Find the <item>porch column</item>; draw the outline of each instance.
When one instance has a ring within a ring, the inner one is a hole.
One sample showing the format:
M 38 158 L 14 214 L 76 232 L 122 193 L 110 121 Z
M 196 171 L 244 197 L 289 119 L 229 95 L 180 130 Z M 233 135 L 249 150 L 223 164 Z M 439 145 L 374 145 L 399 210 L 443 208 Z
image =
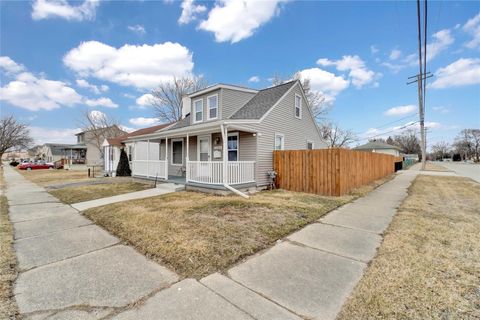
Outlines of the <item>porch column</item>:
M 137 158 L 137 141 L 135 141 L 133 145 L 134 151 L 133 149 L 134 153 L 132 161 L 132 171 L 134 175 L 135 173 L 135 165 Z
M 150 145 L 150 141 L 148 138 L 147 143 L 147 179 L 149 176 L 149 161 Z
M 186 181 L 188 182 L 190 177 L 189 168 L 189 133 L 187 133 L 186 140 L 186 168 L 185 166 L 186 172 Z
M 223 183 L 226 184 L 228 183 L 228 171 L 227 164 L 228 150 L 227 152 L 228 144 L 228 140 L 227 142 L 228 137 L 226 125 L 225 128 L 222 123 L 221 128 L 223 147 L 223 155 L 222 159 L 223 165 L 222 163 L 223 169 Z
M 168 165 L 169 167 L 168 160 L 168 137 L 166 137 L 165 140 L 165 178 L 167 181 L 168 177 Z
M 73 164 L 72 159 L 72 155 L 73 157 L 72 152 L 73 154 L 73 149 L 70 149 L 70 166 Z

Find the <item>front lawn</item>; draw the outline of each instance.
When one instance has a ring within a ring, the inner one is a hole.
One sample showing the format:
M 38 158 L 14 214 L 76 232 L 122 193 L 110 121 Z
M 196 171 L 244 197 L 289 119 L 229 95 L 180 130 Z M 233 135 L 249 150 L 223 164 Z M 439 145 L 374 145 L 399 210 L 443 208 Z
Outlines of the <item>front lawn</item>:
M 153 187 L 153 185 L 149 183 L 127 182 L 122 182 L 118 183 L 114 183 L 96 184 L 73 187 L 66 187 L 61 189 L 48 191 L 50 193 L 64 203 L 69 204 L 92 200 L 102 198 L 138 191 L 145 190 Z
M 409 195 L 400 208 L 388 230 L 376 257 L 370 265 L 365 275 L 357 286 L 349 300 L 344 306 L 338 319 L 480 319 L 480 185 L 469 179 L 456 177 L 422 176 L 417 178 L 409 190 Z
M 243 258 L 270 246 L 277 240 L 314 221 L 333 209 L 373 189 L 372 185 L 354 194 L 341 197 L 328 197 L 280 190 L 259 192 L 247 199 L 236 196 L 218 196 L 194 192 L 178 192 L 161 196 L 119 203 L 87 210 L 83 213 L 92 220 L 125 241 L 150 258 L 169 267 L 182 276 L 199 278 L 217 271 L 225 270 L 233 264 Z
M 75 182 L 89 180 L 87 170 L 75 170 L 53 169 L 42 169 L 40 170 L 33 170 L 29 171 L 25 170 L 17 170 L 17 172 L 21 173 L 24 177 L 32 182 L 37 184 L 41 186 L 45 186 L 64 183 L 71 182 Z

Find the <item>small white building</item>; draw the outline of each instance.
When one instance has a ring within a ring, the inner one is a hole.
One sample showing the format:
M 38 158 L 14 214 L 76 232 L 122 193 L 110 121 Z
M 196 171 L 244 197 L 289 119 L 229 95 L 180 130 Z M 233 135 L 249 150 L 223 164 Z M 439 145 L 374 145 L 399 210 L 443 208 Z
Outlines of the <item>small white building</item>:
M 397 157 L 401 156 L 401 148 L 397 147 L 398 146 L 388 144 L 384 142 L 375 140 L 372 140 L 365 144 L 354 148 L 354 150 L 367 151 L 386 154 L 392 155 Z

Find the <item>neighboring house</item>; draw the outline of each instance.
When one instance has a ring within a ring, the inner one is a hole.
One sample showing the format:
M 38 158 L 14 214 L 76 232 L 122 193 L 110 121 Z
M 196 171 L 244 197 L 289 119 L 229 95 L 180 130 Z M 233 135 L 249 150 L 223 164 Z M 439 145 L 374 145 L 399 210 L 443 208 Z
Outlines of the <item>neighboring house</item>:
M 273 150 L 284 150 L 318 149 L 327 147 L 321 136 L 299 80 L 283 84 L 262 90 L 258 90 L 223 84 L 218 84 L 190 94 L 183 99 L 182 119 L 166 128 L 153 133 L 128 138 L 125 142 L 127 146 L 133 146 L 133 162 L 132 175 L 151 178 L 156 177 L 183 182 L 191 186 L 221 188 L 231 189 L 232 184 L 235 188 L 265 187 L 270 183 L 269 172 L 273 170 Z
M 392 155 L 397 157 L 401 155 L 401 148 L 397 147 L 398 146 L 391 145 L 381 141 L 376 140 L 372 140 L 365 144 L 354 148 L 355 150 L 366 151 L 381 153 Z
M 86 149 L 87 148 L 69 144 L 61 144 L 47 143 L 37 148 L 36 153 L 36 158 L 43 160 L 47 162 L 54 162 L 58 161 L 62 159 L 71 159 L 75 163 L 85 163 L 85 157 Z
M 102 144 L 104 157 L 104 170 L 106 174 L 112 175 L 112 173 L 116 171 L 120 157 L 121 149 L 125 149 L 131 166 L 133 148 L 132 144 L 126 147 L 124 142 L 127 138 L 141 135 L 150 134 L 162 129 L 168 126 L 170 124 L 163 124 L 154 126 L 137 130 L 127 134 L 113 138 L 106 138 Z
M 77 145 L 71 145 L 71 148 L 67 150 L 67 153 L 70 152 L 73 154 L 78 150 L 83 149 L 85 150 L 85 159 L 84 164 L 91 165 L 103 165 L 103 153 L 102 142 L 107 138 L 111 138 L 120 136 L 128 134 L 115 125 L 109 127 L 92 130 L 87 130 L 76 134 L 77 140 Z

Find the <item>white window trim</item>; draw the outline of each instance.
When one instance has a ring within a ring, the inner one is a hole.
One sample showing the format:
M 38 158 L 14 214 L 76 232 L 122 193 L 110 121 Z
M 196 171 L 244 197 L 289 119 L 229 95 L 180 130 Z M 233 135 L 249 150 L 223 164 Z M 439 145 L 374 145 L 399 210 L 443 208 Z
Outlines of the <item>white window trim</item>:
M 183 138 L 179 138 L 181 139 L 171 139 L 171 144 L 170 151 L 171 155 L 170 160 L 170 164 L 173 166 L 183 166 L 184 162 L 184 143 Z M 181 147 L 182 153 L 182 158 L 181 156 L 182 161 L 181 164 L 177 164 L 173 163 L 173 143 L 176 142 L 181 142 L 182 144 L 182 149 Z
M 227 138 L 227 161 L 232 162 L 236 162 L 240 161 L 240 145 L 239 132 L 230 132 L 232 133 L 228 133 Z M 228 137 L 230 137 L 231 136 L 236 136 L 237 138 L 237 150 L 236 148 L 237 154 L 237 161 L 232 161 L 228 160 L 228 153 L 230 150 L 228 148 Z
M 284 150 L 285 138 L 284 134 L 279 133 L 275 133 L 274 140 L 274 150 Z M 282 140 L 281 149 L 276 149 L 276 140 L 277 136 L 281 136 L 282 138 Z
M 215 94 L 214 94 L 207 96 L 207 120 L 213 120 L 218 119 L 219 111 L 219 100 L 218 93 L 217 93 Z M 213 97 L 216 96 L 217 105 L 216 110 L 217 108 L 216 117 L 212 118 L 210 116 L 210 102 L 209 98 Z M 203 119 L 203 116 L 202 117 Z
M 297 94 L 295 94 L 294 103 L 294 112 L 295 118 L 300 119 L 302 118 L 302 99 L 301 95 Z M 299 116 L 296 115 L 297 105 L 296 106 L 297 97 L 301 99 L 298 100 L 300 101 L 299 112 Z
M 307 150 L 309 150 L 308 148 L 308 144 L 311 143 L 312 145 L 312 149 L 310 150 L 314 150 L 315 149 L 315 145 L 314 141 L 310 140 L 307 140 L 306 143 Z
M 198 100 L 194 100 L 193 105 L 193 123 L 198 123 L 203 122 L 203 116 L 204 112 L 203 107 L 203 99 L 196 99 Z M 197 122 L 196 117 L 197 112 L 196 109 L 196 102 L 197 102 L 200 101 L 201 103 L 201 112 L 202 116 L 201 120 L 198 120 Z

